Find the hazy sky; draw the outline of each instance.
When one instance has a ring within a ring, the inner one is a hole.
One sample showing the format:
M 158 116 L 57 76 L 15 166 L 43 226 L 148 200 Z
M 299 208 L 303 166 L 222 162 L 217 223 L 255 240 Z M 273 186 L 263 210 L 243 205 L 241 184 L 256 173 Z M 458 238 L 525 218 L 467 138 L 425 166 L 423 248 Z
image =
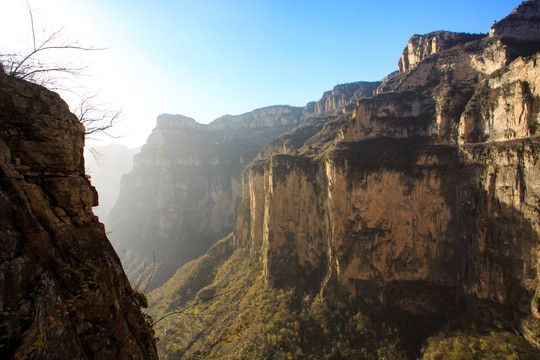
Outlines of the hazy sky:
M 256 108 L 277 104 L 304 105 L 309 101 L 318 100 L 323 92 L 337 84 L 362 80 L 379 80 L 397 68 L 397 61 L 410 36 L 438 30 L 479 33 L 487 33 L 495 20 L 500 20 L 522 1 L 516 0 L 421 1 L 353 0 L 189 0 L 30 0 L 38 36 L 42 37 L 61 26 L 70 38 L 88 45 L 108 48 L 103 51 L 79 54 L 90 64 L 89 76 L 79 79 L 84 86 L 101 91 L 102 98 L 112 107 L 122 109 L 123 120 L 115 132 L 125 136 L 119 139 L 106 139 L 96 145 L 114 142 L 136 146 L 143 145 L 155 124 L 155 118 L 161 113 L 183 114 L 205 124 L 223 114 L 240 114 Z M 30 24 L 25 0 L 2 0 L 2 10 L 0 14 L 0 51 L 27 50 L 30 42 Z

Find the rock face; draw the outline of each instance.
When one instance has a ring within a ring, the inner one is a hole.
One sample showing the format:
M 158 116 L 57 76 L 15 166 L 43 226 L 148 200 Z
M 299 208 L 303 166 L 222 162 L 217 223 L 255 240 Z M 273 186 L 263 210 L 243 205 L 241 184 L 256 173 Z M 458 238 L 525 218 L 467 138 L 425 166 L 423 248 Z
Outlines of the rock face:
M 490 31 L 490 36 L 497 36 L 502 38 L 528 42 L 535 42 L 540 41 L 539 33 L 540 34 L 540 6 L 536 1 L 528 0 L 522 2 L 521 5 L 510 14 L 493 26 Z
M 290 106 L 271 106 L 269 107 L 254 110 L 248 113 L 234 116 L 230 115 L 226 115 L 219 118 L 210 123 L 208 127 L 209 130 L 216 130 L 253 129 L 257 128 L 261 129 L 268 128 L 279 128 L 283 127 L 288 128 L 293 128 L 297 126 L 299 121 L 299 108 Z
M 381 82 L 357 82 L 353 83 L 337 85 L 331 90 L 324 93 L 319 101 L 309 103 L 304 107 L 302 117 L 299 125 L 293 130 L 286 134 L 275 139 L 261 150 L 257 156 L 258 159 L 266 158 L 275 154 L 289 154 L 297 152 L 304 144 L 305 142 L 319 132 L 326 126 L 328 122 L 349 112 L 354 109 L 358 100 L 372 96 L 381 84 Z
M 195 120 L 179 115 L 159 115 L 157 125 L 142 150 L 134 159 L 134 168 L 122 180 L 120 195 L 110 217 L 111 240 L 123 258 L 127 271 L 136 279 L 142 275 L 150 276 L 154 253 L 159 263 L 149 288 L 162 284 L 170 278 L 179 267 L 203 254 L 219 239 L 229 233 L 233 228 L 237 211 L 237 200 L 240 187 L 242 170 L 255 156 L 259 150 L 273 139 L 299 125 L 303 109 L 289 106 L 272 106 L 236 116 L 224 116 L 207 125 L 198 124 Z M 142 266 L 145 258 L 148 267 Z
M 271 287 L 297 289 L 312 296 L 321 295 L 332 305 L 344 307 L 359 304 L 388 306 L 406 313 L 424 316 L 457 311 L 464 305 L 485 301 L 514 309 L 530 342 L 538 346 L 538 271 L 538 249 L 540 225 L 540 165 L 539 112 L 540 80 L 536 21 L 539 1 L 526 1 L 498 25 L 489 37 L 439 32 L 412 38 L 400 61 L 400 73 L 390 77 L 378 88 L 376 96 L 359 100 L 354 111 L 326 122 L 324 128 L 299 147 L 298 154 L 278 154 L 253 162 L 244 174 L 241 205 L 234 235 L 236 246 L 249 248 L 263 263 L 266 282 Z M 523 39 L 513 30 L 520 42 L 507 41 L 505 29 L 516 22 L 530 33 Z M 515 58 L 525 45 L 532 56 Z
M 412 69 L 421 61 L 427 57 L 437 53 L 443 50 L 451 48 L 459 44 L 464 44 L 471 41 L 478 40 L 486 35 L 479 35 L 463 33 L 455 33 L 444 31 L 437 31 L 424 35 L 413 35 L 409 41 L 398 63 L 399 71 L 404 72 L 410 71 Z
M 97 194 L 85 175 L 83 153 L 84 129 L 59 96 L 41 87 L 0 74 L 0 300 L 0 354 L 1 358 L 30 359 L 157 359 L 151 330 L 133 297 L 133 292 L 119 261 L 105 234 L 104 229 L 92 213 L 92 206 L 97 205 Z
M 361 81 L 357 82 L 337 85 L 330 91 L 325 92 L 320 100 L 316 102 L 312 102 L 307 104 L 304 110 L 304 115 L 319 115 L 323 113 L 340 112 L 350 111 L 359 99 L 373 96 L 374 92 L 380 84 L 380 82 L 365 82 Z

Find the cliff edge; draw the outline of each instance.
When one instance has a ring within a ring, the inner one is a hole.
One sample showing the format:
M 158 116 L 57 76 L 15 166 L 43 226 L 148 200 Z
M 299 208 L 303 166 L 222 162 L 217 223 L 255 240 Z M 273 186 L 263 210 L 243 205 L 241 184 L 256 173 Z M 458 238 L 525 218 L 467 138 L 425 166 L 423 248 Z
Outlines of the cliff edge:
M 19 359 L 157 359 L 152 330 L 135 302 L 132 289 L 124 273 L 120 262 L 105 234 L 103 225 L 93 215 L 92 206 L 97 205 L 97 194 L 84 172 L 83 148 L 84 144 L 84 128 L 59 96 L 43 87 L 9 77 L 0 71 L 0 323 L 0 357 Z

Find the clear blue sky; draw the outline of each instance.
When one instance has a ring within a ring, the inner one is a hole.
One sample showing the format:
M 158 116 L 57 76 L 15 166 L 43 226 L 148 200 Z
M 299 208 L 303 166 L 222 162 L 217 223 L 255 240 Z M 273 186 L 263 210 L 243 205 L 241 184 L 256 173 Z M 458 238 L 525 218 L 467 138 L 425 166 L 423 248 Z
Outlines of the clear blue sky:
M 397 68 L 397 61 L 410 36 L 438 30 L 479 33 L 487 33 L 493 23 L 511 12 L 521 1 L 511 0 L 425 1 L 418 0 L 402 1 L 375 0 L 369 1 L 311 0 L 168 0 L 30 0 L 37 23 L 44 26 L 63 24 L 68 32 L 85 43 L 109 48 L 97 55 L 91 55 L 93 77 L 87 85 L 100 88 L 111 104 L 122 109 L 125 118 L 119 131 L 127 137 L 114 141 L 141 146 L 154 126 L 156 116 L 163 112 L 184 114 L 206 124 L 220 115 L 242 113 L 260 107 L 276 104 L 304 105 L 309 101 L 318 100 L 323 92 L 337 84 L 362 80 L 379 80 Z M 24 6 L 14 6 L 11 11 L 3 11 L 0 20 L 6 27 L 10 19 L 25 18 Z M 6 0 L 15 4 L 24 4 L 23 0 Z M 10 35 L 0 27 L 2 39 Z

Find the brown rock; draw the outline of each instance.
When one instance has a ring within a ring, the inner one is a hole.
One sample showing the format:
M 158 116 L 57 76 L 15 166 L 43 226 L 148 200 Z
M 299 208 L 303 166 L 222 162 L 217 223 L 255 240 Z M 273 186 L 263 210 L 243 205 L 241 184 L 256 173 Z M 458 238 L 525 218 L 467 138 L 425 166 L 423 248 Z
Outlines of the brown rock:
M 263 260 L 266 283 L 274 287 L 292 287 L 311 295 L 321 294 L 331 304 L 342 306 L 359 303 L 389 306 L 417 316 L 427 316 L 457 311 L 462 304 L 488 301 L 513 309 L 524 322 L 531 344 L 539 334 L 534 332 L 538 311 L 530 311 L 538 283 L 538 266 L 540 175 L 538 163 L 540 141 L 537 135 L 539 86 L 538 55 L 510 61 L 507 48 L 496 38 L 483 38 L 455 45 L 424 47 L 409 64 L 406 72 L 389 77 L 373 97 L 359 100 L 353 113 L 329 121 L 298 150 L 298 155 L 274 155 L 253 163 L 244 174 L 240 212 L 234 235 L 237 246 L 249 248 Z
M 424 35 L 413 35 L 409 41 L 398 63 L 399 71 L 402 72 L 407 72 L 414 68 L 420 61 L 443 50 L 451 48 L 459 44 L 464 44 L 468 42 L 480 39 L 486 35 L 479 35 L 463 33 L 455 33 L 443 31 L 437 31 Z
M 524 1 L 506 17 L 500 21 L 494 24 L 490 31 L 490 36 L 497 36 L 506 39 L 512 39 L 520 41 L 535 42 L 540 41 L 540 1 L 536 0 L 528 0 Z
M 238 207 L 237 202 L 242 170 L 256 155 L 259 150 L 273 139 L 297 126 L 302 118 L 302 108 L 289 106 L 271 106 L 235 116 L 227 115 L 219 118 L 209 124 L 199 124 L 193 119 L 180 115 L 159 115 L 157 125 L 148 139 L 147 143 L 135 157 L 132 171 L 123 177 L 120 194 L 110 216 L 111 240 L 122 258 L 130 276 L 134 279 L 144 276 L 142 263 L 152 264 L 155 255 L 157 267 L 148 289 L 152 289 L 164 283 L 184 264 L 202 255 L 219 239 L 227 235 L 233 228 Z
M 91 207 L 97 204 L 97 194 L 84 173 L 83 147 L 84 143 L 84 128 L 58 95 L 42 87 L 0 74 L 0 239 L 0 323 L 1 341 L 0 356 L 4 358 L 53 359 L 157 359 L 151 329 L 134 300 L 131 287 L 123 272 L 121 265 L 106 236 L 103 227 L 93 215 Z

